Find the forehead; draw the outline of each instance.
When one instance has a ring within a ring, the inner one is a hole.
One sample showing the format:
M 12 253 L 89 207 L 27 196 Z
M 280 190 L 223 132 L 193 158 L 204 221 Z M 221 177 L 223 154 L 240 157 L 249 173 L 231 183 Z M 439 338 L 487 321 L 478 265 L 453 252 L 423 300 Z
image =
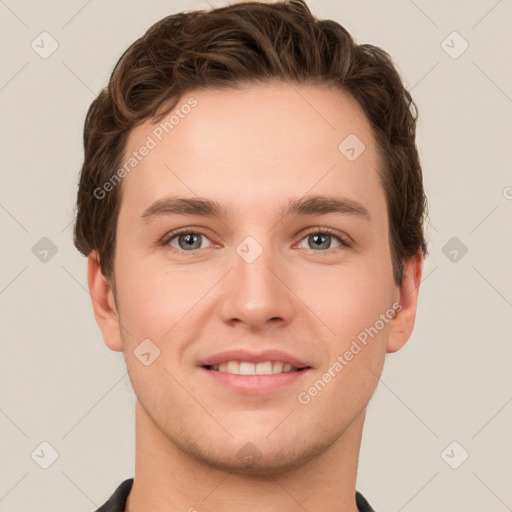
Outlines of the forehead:
M 133 166 L 124 165 L 128 171 L 123 179 L 123 203 L 128 203 L 131 210 L 141 211 L 154 201 L 170 194 L 175 195 L 214 197 L 237 208 L 252 201 L 271 204 L 284 194 L 290 197 L 301 197 L 310 190 L 316 193 L 332 192 L 337 187 L 340 193 L 360 200 L 365 190 L 370 194 L 379 194 L 379 158 L 370 125 L 358 103 L 339 89 L 283 83 L 279 82 L 231 88 L 195 90 L 182 96 L 174 108 L 157 123 L 145 122 L 130 132 L 125 150 L 124 164 L 131 160 Z

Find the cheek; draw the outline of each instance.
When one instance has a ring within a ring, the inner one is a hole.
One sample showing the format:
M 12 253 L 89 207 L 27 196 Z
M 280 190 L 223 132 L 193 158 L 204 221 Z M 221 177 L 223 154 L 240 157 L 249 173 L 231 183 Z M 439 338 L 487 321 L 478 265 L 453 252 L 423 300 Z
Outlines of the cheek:
M 320 317 L 329 329 L 330 337 L 342 341 L 354 337 L 361 331 L 372 325 L 379 319 L 379 315 L 386 312 L 391 305 L 393 285 L 391 271 L 375 268 L 363 262 L 357 264 L 342 266 L 337 270 L 332 267 L 324 271 L 312 281 L 309 273 L 301 287 L 303 291 L 301 296 L 306 297 L 305 301 L 312 311 Z
M 181 382 L 190 370 L 191 361 L 188 347 L 201 337 L 201 329 L 215 314 L 216 305 L 213 299 L 215 295 L 208 293 L 220 278 L 213 270 L 198 272 L 190 269 L 159 265 L 138 265 L 134 263 L 131 271 L 127 265 L 123 276 L 119 270 L 121 287 L 119 291 L 121 320 L 125 328 L 122 332 L 126 365 L 135 384 L 143 394 L 146 386 L 156 386 L 157 380 L 172 394 L 176 383 L 165 370 L 170 372 Z M 150 366 L 144 366 L 136 355 L 148 352 L 158 354 Z M 146 399 L 151 400 L 150 392 Z M 179 387 L 174 391 L 180 393 Z
M 198 299 L 207 292 L 211 280 L 202 278 L 194 277 L 196 273 L 184 270 L 170 265 L 154 264 L 146 264 L 141 257 L 138 261 L 135 257 L 132 262 L 126 258 L 116 269 L 119 285 L 118 289 L 120 300 L 120 311 L 129 329 L 130 334 L 138 338 L 145 337 L 160 339 L 182 319 L 188 316 L 189 312 Z
M 354 269 L 329 274 L 329 292 L 323 294 L 316 291 L 311 297 L 311 304 L 323 304 L 316 312 L 329 329 L 322 342 L 327 349 L 328 360 L 324 361 L 324 370 L 336 375 L 332 380 L 337 382 L 333 388 L 340 386 L 351 396 L 368 396 L 374 389 L 383 365 L 388 329 L 391 316 L 386 312 L 390 311 L 392 294 L 392 279 L 389 274 L 378 270 L 370 271 L 368 266 L 365 272 Z
M 310 382 L 301 390 L 302 394 L 297 397 L 299 404 L 307 404 L 304 410 L 329 410 L 333 424 L 340 425 L 356 415 L 366 406 L 374 392 L 384 363 L 388 322 L 381 320 L 381 315 L 386 313 L 390 306 L 387 300 L 389 293 L 382 289 L 382 283 L 375 283 L 375 275 L 358 273 L 351 276 L 332 273 L 329 283 L 331 292 L 323 295 L 317 291 L 311 295 L 311 303 L 322 304 L 322 308 L 315 311 L 329 329 L 317 342 L 325 354 L 321 367 Z

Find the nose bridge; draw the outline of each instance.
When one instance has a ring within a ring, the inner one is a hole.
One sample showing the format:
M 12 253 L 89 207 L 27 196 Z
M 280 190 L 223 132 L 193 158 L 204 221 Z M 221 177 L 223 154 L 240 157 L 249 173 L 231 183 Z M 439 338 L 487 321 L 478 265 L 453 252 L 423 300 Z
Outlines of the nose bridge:
M 233 269 L 225 286 L 222 308 L 222 313 L 224 321 L 230 321 L 237 319 L 245 323 L 260 326 L 272 319 L 279 319 L 288 323 L 293 315 L 293 303 L 291 294 L 281 280 L 286 281 L 286 276 L 281 274 L 284 267 L 272 245 L 268 236 L 262 244 L 252 236 L 248 236 L 236 247 L 233 256 Z

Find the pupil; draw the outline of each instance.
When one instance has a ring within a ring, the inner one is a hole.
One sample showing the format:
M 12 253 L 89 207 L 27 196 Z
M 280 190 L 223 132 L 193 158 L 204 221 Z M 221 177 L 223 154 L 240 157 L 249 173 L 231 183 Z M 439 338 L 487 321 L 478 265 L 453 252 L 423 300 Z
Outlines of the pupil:
M 310 240 L 311 238 L 318 249 L 318 247 L 324 248 L 328 248 L 329 244 L 328 242 L 330 238 L 330 235 L 322 234 L 315 234 L 310 236 Z M 321 243 L 316 243 L 319 242 Z
M 181 240 L 185 239 L 186 248 L 191 248 L 194 244 L 195 242 L 197 245 L 198 235 L 192 234 L 185 234 L 187 235 L 182 235 Z

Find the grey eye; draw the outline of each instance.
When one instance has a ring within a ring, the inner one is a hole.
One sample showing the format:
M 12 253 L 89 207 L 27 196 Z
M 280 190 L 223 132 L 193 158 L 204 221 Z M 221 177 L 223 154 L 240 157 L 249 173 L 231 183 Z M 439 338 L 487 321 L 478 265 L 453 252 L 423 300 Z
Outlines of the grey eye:
M 319 232 L 310 234 L 303 238 L 303 240 L 307 240 L 308 245 L 306 248 L 315 250 L 322 249 L 329 249 L 333 248 L 331 244 L 333 240 L 339 240 L 338 236 L 328 234 L 326 233 Z M 339 241 L 337 247 L 342 245 Z
M 202 242 L 201 237 L 206 237 L 199 233 L 195 233 L 191 232 L 189 233 L 181 233 L 174 236 L 169 240 L 169 244 L 172 246 L 185 251 L 190 250 L 194 250 L 202 248 Z M 177 240 L 178 246 L 174 245 L 173 241 Z

